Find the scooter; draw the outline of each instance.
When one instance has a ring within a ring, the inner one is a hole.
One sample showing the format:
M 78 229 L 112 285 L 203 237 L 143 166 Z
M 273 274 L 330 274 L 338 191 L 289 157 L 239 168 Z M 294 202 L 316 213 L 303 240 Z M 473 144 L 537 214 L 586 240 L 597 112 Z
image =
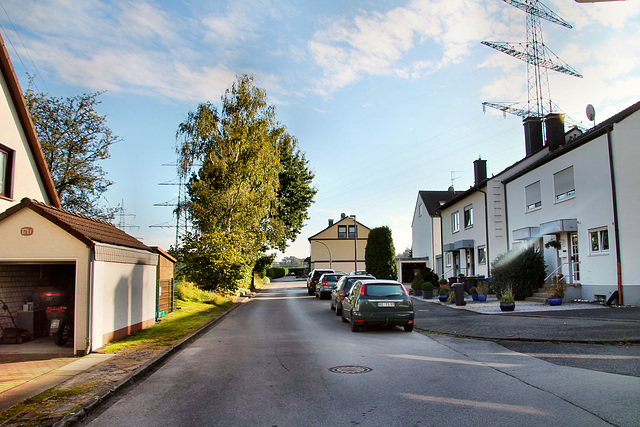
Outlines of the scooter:
M 40 293 L 40 300 L 47 306 L 46 311 L 47 318 L 50 323 L 49 334 L 53 336 L 55 344 L 59 346 L 64 346 L 67 342 L 69 338 L 73 336 L 73 313 L 72 308 L 65 304 L 67 295 L 63 290 L 48 290 Z

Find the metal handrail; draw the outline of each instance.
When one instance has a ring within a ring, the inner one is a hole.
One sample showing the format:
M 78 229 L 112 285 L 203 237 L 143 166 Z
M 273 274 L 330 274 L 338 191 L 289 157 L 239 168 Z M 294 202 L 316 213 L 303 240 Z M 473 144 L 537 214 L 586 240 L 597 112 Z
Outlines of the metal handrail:
M 565 265 L 574 264 L 580 264 L 580 261 L 576 262 L 572 262 L 574 261 L 570 262 L 566 262 L 561 264 L 551 273 L 546 277 L 545 276 L 544 282 L 545 282 L 554 275 Z M 574 277 L 575 275 L 574 273 L 573 275 L 565 276 L 568 277 Z

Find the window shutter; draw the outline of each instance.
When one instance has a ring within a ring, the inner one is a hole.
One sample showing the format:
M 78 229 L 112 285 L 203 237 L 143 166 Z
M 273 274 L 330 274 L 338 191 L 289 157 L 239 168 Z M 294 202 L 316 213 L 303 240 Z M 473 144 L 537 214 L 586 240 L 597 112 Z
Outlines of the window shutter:
M 573 168 L 572 166 L 559 172 L 554 175 L 554 187 L 556 196 L 564 194 L 569 192 L 575 190 Z
M 540 182 L 538 181 L 526 187 L 525 188 L 526 206 L 528 207 L 533 205 L 535 207 L 541 200 Z

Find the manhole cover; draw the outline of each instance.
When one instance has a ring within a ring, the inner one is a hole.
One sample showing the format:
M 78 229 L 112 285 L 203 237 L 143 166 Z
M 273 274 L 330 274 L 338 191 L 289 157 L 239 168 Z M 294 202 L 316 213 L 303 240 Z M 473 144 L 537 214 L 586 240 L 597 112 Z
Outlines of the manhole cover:
M 372 371 L 372 368 L 361 366 L 346 365 L 348 366 L 340 366 L 329 368 L 329 371 L 340 374 L 357 374 L 366 373 Z

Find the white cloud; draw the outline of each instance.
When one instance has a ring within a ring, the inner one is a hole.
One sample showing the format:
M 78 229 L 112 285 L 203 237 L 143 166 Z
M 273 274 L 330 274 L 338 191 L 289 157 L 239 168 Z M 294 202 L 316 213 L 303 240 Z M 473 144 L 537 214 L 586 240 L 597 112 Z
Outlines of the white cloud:
M 485 8 L 478 3 L 455 0 L 415 0 L 405 7 L 398 7 L 385 13 L 375 12 L 360 12 L 354 19 L 340 19 L 322 30 L 316 32 L 308 47 L 315 64 L 321 68 L 323 77 L 316 82 L 317 92 L 329 94 L 368 75 L 394 75 L 404 78 L 416 78 L 435 71 L 448 64 L 460 61 L 469 55 L 471 48 L 490 31 L 490 24 Z M 425 50 L 420 59 L 411 63 L 408 58 L 409 52 L 418 47 Z

